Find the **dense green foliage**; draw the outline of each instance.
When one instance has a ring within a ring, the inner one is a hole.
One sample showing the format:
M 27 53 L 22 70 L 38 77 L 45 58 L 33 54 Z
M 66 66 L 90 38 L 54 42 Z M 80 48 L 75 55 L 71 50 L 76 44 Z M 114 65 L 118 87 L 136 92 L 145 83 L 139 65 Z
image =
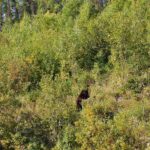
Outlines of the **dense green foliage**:
M 150 150 L 150 15 L 150 0 L 140 0 L 136 1 L 130 0 L 114 0 L 102 6 L 95 0 L 66 0 L 56 4 L 53 0 L 48 1 L 39 1 L 39 9 L 36 15 L 32 16 L 25 14 L 19 22 L 14 22 L 6 21 L 0 33 L 0 146 L 7 150 L 72 150 Z M 96 82 L 90 88 L 90 98 L 83 102 L 83 109 L 79 113 L 76 109 L 76 99 L 81 90 L 85 87 L 86 82 L 89 78 L 93 78 Z

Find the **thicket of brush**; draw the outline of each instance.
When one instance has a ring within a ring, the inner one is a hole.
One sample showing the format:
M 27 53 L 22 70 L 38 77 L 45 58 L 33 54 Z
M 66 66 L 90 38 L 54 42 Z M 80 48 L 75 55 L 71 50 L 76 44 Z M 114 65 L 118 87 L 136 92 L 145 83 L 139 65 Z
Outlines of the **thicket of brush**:
M 115 0 L 107 4 L 106 8 L 98 7 L 93 1 L 83 0 L 70 0 L 65 2 L 60 12 L 52 11 L 43 12 L 38 10 L 38 14 L 32 17 L 25 15 L 19 23 L 10 23 L 8 20 L 3 26 L 3 30 L 0 34 L 0 145 L 7 150 L 19 150 L 23 149 L 32 150 L 46 150 L 50 149 L 57 150 L 150 150 L 150 47 L 150 4 L 149 0 L 140 0 L 136 1 L 130 0 Z M 83 110 L 79 112 L 76 109 L 76 99 L 81 90 L 85 87 L 85 84 L 89 77 L 95 79 L 95 84 L 90 87 L 90 98 L 83 102 Z M 54 10 L 58 8 L 58 4 L 53 6 Z

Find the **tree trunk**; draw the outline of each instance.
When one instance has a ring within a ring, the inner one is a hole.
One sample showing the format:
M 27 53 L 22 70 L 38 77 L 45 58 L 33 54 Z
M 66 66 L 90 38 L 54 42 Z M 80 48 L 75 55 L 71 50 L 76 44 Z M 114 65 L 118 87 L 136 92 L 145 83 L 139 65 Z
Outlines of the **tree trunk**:
M 7 0 L 7 17 L 10 18 L 11 14 L 10 1 L 11 0 Z
M 0 1 L 0 33 L 2 30 L 2 1 Z
M 14 0 L 14 4 L 15 14 L 15 20 L 19 20 L 19 12 L 17 7 L 17 3 L 16 0 Z

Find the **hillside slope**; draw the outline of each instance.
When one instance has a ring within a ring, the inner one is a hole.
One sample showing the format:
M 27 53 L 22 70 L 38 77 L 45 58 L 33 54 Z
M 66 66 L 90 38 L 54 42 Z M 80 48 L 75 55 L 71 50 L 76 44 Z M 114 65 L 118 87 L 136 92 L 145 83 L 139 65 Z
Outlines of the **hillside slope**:
M 0 147 L 7 150 L 18 150 L 22 149 L 33 150 L 119 150 L 150 150 L 150 33 L 150 0 L 144 0 L 135 1 L 131 0 L 115 0 L 102 7 L 92 0 L 87 1 L 83 0 L 61 1 L 64 5 L 59 12 L 54 11 L 61 6 L 50 3 L 54 10 L 44 12 L 39 10 L 37 15 L 31 17 L 25 14 L 20 22 L 13 22 L 7 21 L 3 26 L 2 32 L 0 32 Z M 86 85 L 89 80 L 95 81 L 89 88 L 90 97 L 82 103 L 83 110 L 77 112 L 76 105 L 76 100 L 82 89 L 86 89 Z

